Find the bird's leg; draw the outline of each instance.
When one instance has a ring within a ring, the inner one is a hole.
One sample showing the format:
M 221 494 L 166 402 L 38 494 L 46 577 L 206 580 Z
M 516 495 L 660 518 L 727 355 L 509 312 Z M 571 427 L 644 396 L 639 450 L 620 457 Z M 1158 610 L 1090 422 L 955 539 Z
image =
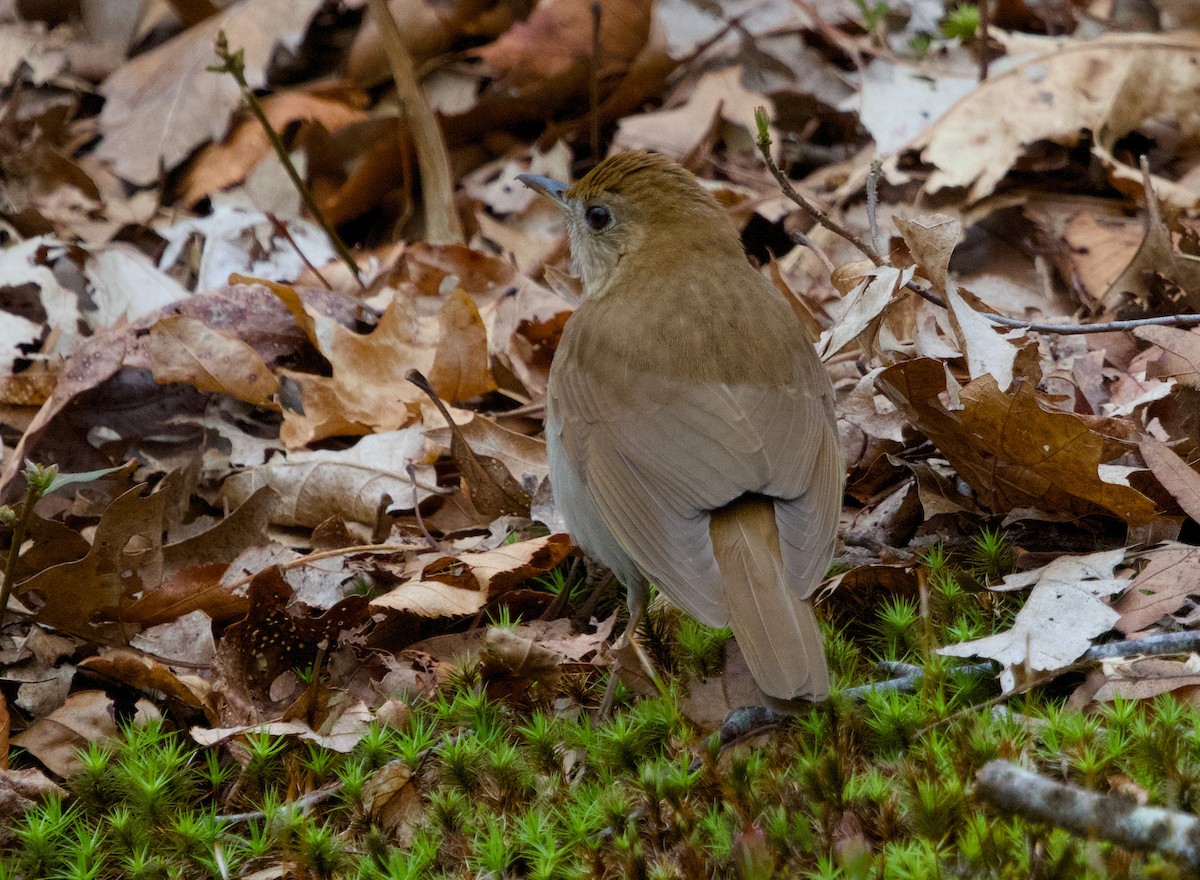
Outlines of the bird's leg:
M 632 647 L 643 669 L 652 683 L 662 692 L 664 687 L 649 657 L 634 637 L 638 626 L 645 612 L 649 597 L 648 583 L 641 577 L 627 585 L 627 602 L 629 613 L 629 620 L 621 635 L 612 646 L 614 661 L 610 669 L 610 676 L 607 688 L 599 710 L 599 718 L 606 719 L 611 712 L 619 679 L 620 661 L 617 655 L 627 648 Z

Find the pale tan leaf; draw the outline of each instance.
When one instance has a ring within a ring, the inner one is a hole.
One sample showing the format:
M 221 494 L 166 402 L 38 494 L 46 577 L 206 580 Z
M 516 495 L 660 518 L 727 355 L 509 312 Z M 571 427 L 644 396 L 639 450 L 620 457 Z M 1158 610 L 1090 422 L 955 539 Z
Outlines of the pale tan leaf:
M 100 89 L 106 100 L 98 121 L 102 138 L 94 156 L 113 165 L 118 175 L 138 185 L 148 185 L 158 177 L 161 167 L 171 170 L 202 143 L 222 137 L 231 113 L 241 103 L 239 88 L 231 76 L 207 71 L 216 60 L 212 49 L 219 30 L 228 33 L 231 51 L 244 50 L 246 79 L 253 89 L 266 84 L 266 69 L 279 43 L 295 48 L 320 0 L 258 0 L 254 2 L 230 4 L 223 12 L 183 32 L 167 42 L 132 59 L 107 79 Z
M 495 390 L 497 386 L 490 372 L 487 334 L 478 309 L 472 297 L 459 286 L 447 299 L 438 315 L 440 334 L 428 380 L 442 400 L 455 403 L 481 396 Z
M 893 221 L 903 237 L 911 254 L 937 291 L 946 291 L 947 277 L 951 255 L 961 236 L 961 222 L 956 218 L 942 213 L 908 219 L 893 215 Z
M 155 381 L 161 384 L 176 382 L 192 385 L 201 391 L 221 393 L 255 405 L 265 405 L 278 390 L 280 383 L 254 349 L 241 340 L 218 332 L 199 320 L 180 315 L 164 318 L 151 326 L 146 343 Z
M 1175 499 L 1186 514 L 1200 524 L 1200 474 L 1165 444 L 1150 436 L 1145 436 L 1138 445 L 1143 458 L 1160 483 Z
M 1128 587 L 1131 580 L 1114 576 L 1114 570 L 1124 560 L 1124 548 L 1081 556 L 1063 556 L 1043 568 L 1006 577 L 1001 590 L 1033 588 L 1010 630 L 976 640 L 937 649 L 943 656 L 991 658 L 999 662 L 1003 668 L 1000 679 L 1004 693 L 1014 689 L 1018 672 L 1026 667 L 1033 673 L 1060 669 L 1073 663 L 1091 646 L 1091 640 L 1112 628 L 1120 616 L 1103 599 Z

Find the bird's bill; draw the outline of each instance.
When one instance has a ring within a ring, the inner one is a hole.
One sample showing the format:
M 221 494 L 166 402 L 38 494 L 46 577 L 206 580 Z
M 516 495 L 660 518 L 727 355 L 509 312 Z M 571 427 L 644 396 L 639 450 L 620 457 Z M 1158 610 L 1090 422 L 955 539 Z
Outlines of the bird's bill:
M 517 179 L 532 189 L 550 197 L 560 204 L 566 204 L 565 192 L 568 188 L 569 184 L 540 175 L 530 174 L 517 175 Z

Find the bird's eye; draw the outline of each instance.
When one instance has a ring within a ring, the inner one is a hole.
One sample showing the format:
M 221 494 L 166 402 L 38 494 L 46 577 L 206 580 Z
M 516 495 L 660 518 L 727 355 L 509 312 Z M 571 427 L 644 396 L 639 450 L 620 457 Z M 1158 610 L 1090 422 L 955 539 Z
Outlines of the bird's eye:
M 612 215 L 608 209 L 599 205 L 592 205 L 587 208 L 585 212 L 585 219 L 590 228 L 597 231 L 601 230 L 608 226 L 612 220 Z

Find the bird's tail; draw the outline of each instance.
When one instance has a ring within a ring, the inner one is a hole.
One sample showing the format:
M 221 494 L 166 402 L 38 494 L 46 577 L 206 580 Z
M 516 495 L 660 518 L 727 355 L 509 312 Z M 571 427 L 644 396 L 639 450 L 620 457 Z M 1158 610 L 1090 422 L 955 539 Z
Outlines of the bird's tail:
M 786 580 L 773 501 L 766 497 L 749 494 L 711 513 L 709 527 L 714 553 L 724 583 L 725 599 L 733 634 L 761 691 L 780 699 L 804 698 L 822 700 L 829 692 L 829 675 L 823 648 L 823 640 L 810 602 L 800 598 Z

